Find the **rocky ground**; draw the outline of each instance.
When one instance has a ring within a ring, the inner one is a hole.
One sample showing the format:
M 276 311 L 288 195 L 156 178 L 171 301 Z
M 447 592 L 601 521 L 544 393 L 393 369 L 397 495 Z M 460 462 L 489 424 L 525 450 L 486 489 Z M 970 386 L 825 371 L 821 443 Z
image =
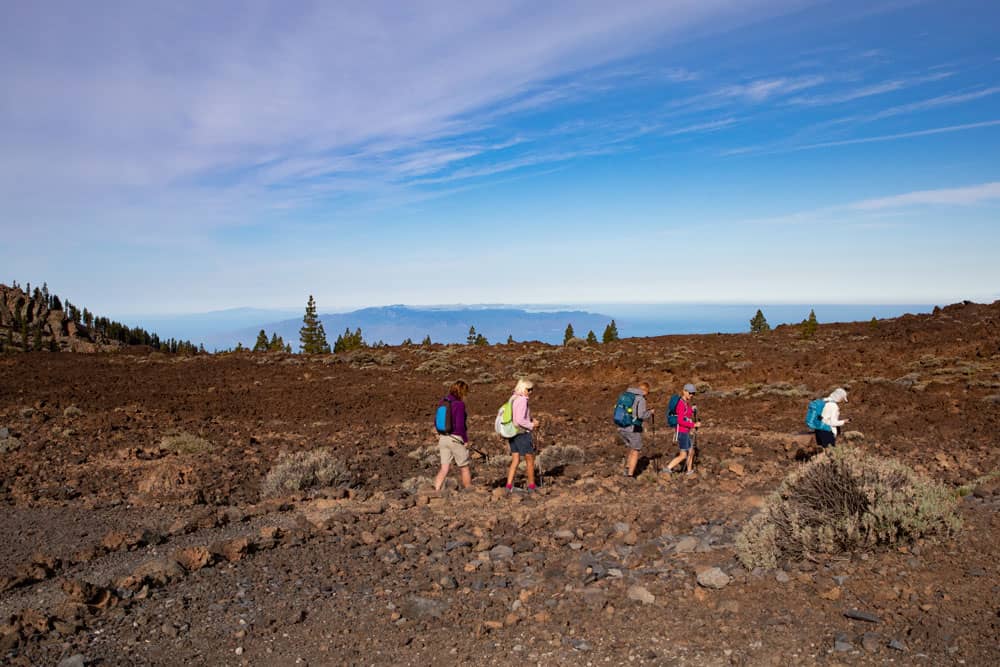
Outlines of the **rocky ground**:
M 314 358 L 277 354 L 207 356 L 31 354 L 0 357 L 0 518 L 0 659 L 10 664 L 587 664 L 783 665 L 788 664 L 997 664 L 1000 660 L 1000 566 L 997 562 L 1000 452 L 1000 309 L 1000 303 L 951 305 L 932 314 L 868 323 L 821 326 L 814 339 L 802 339 L 795 327 L 781 327 L 767 335 L 672 336 L 569 349 L 538 344 L 385 348 Z M 851 445 L 903 461 L 961 494 L 962 531 L 952 539 L 847 557 L 785 562 L 776 570 L 745 571 L 735 556 L 734 535 L 787 473 L 814 452 L 802 421 L 807 402 L 839 385 L 848 388 Z M 625 479 L 610 413 L 618 393 L 636 377 L 653 383 L 652 403 L 662 415 L 669 394 L 690 380 L 700 387 L 697 476 L 654 475 L 672 451 L 666 430 L 648 434 L 640 479 Z M 502 492 L 505 446 L 492 432 L 492 418 L 520 374 L 539 380 L 531 408 L 540 421 L 542 486 L 536 494 Z M 477 454 L 472 492 L 427 490 L 437 467 L 431 414 L 446 385 L 458 377 L 470 382 L 471 431 Z M 262 483 L 283 454 L 328 447 L 347 481 L 337 487 L 265 496 Z

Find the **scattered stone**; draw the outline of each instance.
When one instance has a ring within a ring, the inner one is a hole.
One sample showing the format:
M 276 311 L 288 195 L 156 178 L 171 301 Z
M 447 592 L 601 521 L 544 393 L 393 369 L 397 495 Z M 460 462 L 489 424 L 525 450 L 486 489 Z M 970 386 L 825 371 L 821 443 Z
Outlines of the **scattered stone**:
M 882 638 L 879 634 L 872 632 L 865 632 L 862 638 L 862 646 L 865 651 L 871 653 L 877 652 L 883 644 Z
M 977 567 L 972 567 L 967 570 L 967 576 L 972 577 L 984 577 L 988 574 L 986 572 L 983 568 Z
M 440 618 L 443 614 L 446 608 L 446 604 L 444 602 L 419 596 L 412 596 L 402 603 L 401 612 L 406 618 L 417 619 Z
M 744 476 L 745 472 L 745 466 L 739 463 L 734 462 L 729 464 L 728 470 L 737 476 L 740 477 Z
M 18 450 L 21 446 L 21 442 L 17 438 L 11 437 L 0 438 L 0 453 L 9 453 Z
M 697 576 L 697 581 L 699 585 L 707 588 L 720 589 L 728 585 L 731 581 L 730 577 L 718 567 L 713 567 L 700 571 Z
M 58 667 L 85 667 L 87 663 L 85 657 L 81 654 L 75 654 L 75 655 L 65 658 L 58 663 Z
M 839 587 L 835 587 L 831 589 L 822 593 L 820 593 L 820 597 L 827 600 L 835 601 L 840 599 L 842 595 L 842 589 Z
M 500 544 L 493 547 L 490 551 L 490 557 L 492 561 L 508 560 L 512 559 L 514 555 L 514 550 L 509 546 Z
M 691 553 L 695 551 L 700 543 L 699 539 L 693 536 L 687 536 L 678 541 L 674 548 L 675 553 Z
M 10 432 L 8 428 L 6 427 L 0 427 L 0 439 L 5 439 L 9 437 L 10 437 Z
M 834 582 L 839 586 L 843 586 L 845 582 L 850 578 L 845 575 L 838 575 L 833 577 Z
M 778 570 L 775 575 L 775 579 L 780 583 L 788 583 L 791 579 L 787 572 L 783 570 Z
M 834 651 L 839 652 L 847 652 L 855 649 L 854 645 L 849 640 L 848 636 L 844 633 L 838 633 L 835 639 L 834 646 Z
M 844 612 L 844 616 L 851 619 L 874 623 L 880 623 L 880 618 L 868 612 L 855 609 L 849 609 Z
M 655 596 L 644 587 L 637 585 L 633 585 L 628 589 L 627 596 L 630 599 L 646 604 L 653 604 L 655 601 Z
M 901 641 L 897 639 L 892 639 L 887 646 L 891 649 L 899 651 L 908 651 L 907 646 Z
M 195 546 L 177 550 L 174 555 L 175 560 L 188 572 L 193 572 L 201 569 L 212 563 L 212 554 L 205 546 Z

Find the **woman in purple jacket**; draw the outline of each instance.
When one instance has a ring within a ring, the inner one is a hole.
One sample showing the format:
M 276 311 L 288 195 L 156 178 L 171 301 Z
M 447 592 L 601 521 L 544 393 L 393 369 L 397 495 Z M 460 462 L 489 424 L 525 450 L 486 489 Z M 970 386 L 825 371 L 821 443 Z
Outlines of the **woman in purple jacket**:
M 440 434 L 438 442 L 441 463 L 441 467 L 434 481 L 434 490 L 440 490 L 444 483 L 452 462 L 459 468 L 462 486 L 467 489 L 471 487 L 470 455 L 468 450 L 467 415 L 465 403 L 469 388 L 466 382 L 459 380 L 451 386 L 448 396 L 443 399 L 450 402 L 452 427 L 450 434 Z

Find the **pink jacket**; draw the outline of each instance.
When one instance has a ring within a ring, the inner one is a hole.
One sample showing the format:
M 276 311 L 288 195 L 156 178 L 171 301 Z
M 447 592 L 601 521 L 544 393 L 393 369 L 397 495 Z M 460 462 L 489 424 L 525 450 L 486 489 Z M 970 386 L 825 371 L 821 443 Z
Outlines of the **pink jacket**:
M 512 403 L 513 421 L 516 426 L 524 431 L 531 431 L 533 427 L 532 420 L 528 403 L 528 397 L 523 395 L 514 395 Z
M 678 424 L 677 429 L 679 433 L 689 433 L 694 427 L 694 414 L 693 410 L 684 399 L 680 399 L 677 404 L 676 408 L 677 422 Z

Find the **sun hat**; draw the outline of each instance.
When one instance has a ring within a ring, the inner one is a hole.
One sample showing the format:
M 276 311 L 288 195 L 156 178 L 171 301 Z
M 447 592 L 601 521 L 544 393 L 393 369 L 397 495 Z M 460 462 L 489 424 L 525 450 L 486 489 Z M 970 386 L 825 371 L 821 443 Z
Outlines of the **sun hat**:
M 696 386 L 690 383 L 688 383 L 684 385 L 683 390 L 688 392 L 692 394 L 696 393 Z

